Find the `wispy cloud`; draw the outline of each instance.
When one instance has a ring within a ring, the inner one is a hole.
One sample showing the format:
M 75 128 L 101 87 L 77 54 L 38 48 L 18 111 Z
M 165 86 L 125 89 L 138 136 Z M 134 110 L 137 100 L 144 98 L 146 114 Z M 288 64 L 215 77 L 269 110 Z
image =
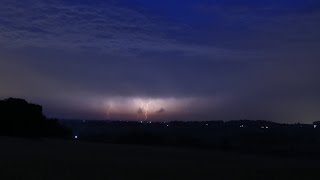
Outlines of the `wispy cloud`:
M 170 31 L 179 27 L 169 25 L 147 13 L 131 8 L 120 6 L 110 2 L 97 5 L 93 5 L 87 6 L 79 4 L 69 4 L 62 1 L 52 1 L 44 0 L 40 1 L 34 0 L 23 1 L 13 0 L 5 0 L 0 2 L 0 41 L 8 46 L 15 47 L 33 46 L 38 47 L 52 47 L 73 48 L 85 50 L 98 50 L 104 53 L 127 55 L 138 54 L 151 52 L 168 53 L 179 53 L 183 55 L 204 54 L 218 55 L 219 56 L 229 54 L 225 49 L 188 44 L 180 42 L 167 36 Z

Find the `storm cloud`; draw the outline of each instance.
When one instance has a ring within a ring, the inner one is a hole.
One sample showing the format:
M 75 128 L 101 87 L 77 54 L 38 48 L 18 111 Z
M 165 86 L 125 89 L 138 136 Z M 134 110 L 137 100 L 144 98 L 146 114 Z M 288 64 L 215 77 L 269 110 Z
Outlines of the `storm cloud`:
M 135 120 L 138 106 L 132 107 L 136 98 L 157 102 L 153 111 L 165 110 L 167 120 L 262 119 L 284 122 L 312 122 L 320 116 L 320 88 L 319 81 L 320 73 L 316 67 L 320 67 L 318 48 L 320 44 L 320 4 L 316 1 L 245 1 L 241 3 L 237 1 L 184 1 L 157 1 L 151 2 L 142 0 L 132 1 L 73 1 L 29 0 L 25 1 L 11 0 L 2 0 L 0 6 L 0 97 L 5 98 L 9 96 L 21 97 L 44 105 L 46 112 L 50 117 L 73 118 L 105 118 L 103 111 L 103 104 L 111 101 L 117 105 L 117 117 L 121 118 L 121 109 L 123 109 L 123 117 L 130 119 L 130 113 Z

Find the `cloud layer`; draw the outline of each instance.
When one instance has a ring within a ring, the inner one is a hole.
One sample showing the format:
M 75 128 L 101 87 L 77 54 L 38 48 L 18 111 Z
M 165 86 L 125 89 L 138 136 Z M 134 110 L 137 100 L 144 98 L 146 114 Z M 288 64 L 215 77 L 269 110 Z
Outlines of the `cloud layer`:
M 120 6 L 112 1 L 102 2 L 92 5 L 77 3 L 67 3 L 63 1 L 49 1 L 45 0 L 39 1 L 35 0 L 21 1 L 13 1 L 5 0 L 1 2 L 0 13 L 0 25 L 1 40 L 6 46 L 17 47 L 33 46 L 38 47 L 63 48 L 70 48 L 84 51 L 97 50 L 103 53 L 115 55 L 135 55 L 149 53 L 178 53 L 186 55 L 199 54 L 205 54 L 218 55 L 225 54 L 226 50 L 220 48 L 200 46 L 189 44 L 183 44 L 167 36 L 171 32 L 183 30 L 181 26 L 168 23 L 141 10 Z
M 138 0 L 134 1 L 95 1 L 29 0 L 24 1 L 14 0 L 1 0 L 0 5 L 0 84 L 0 97 L 14 96 L 29 99 L 43 104 L 49 116 L 87 118 L 106 118 L 102 111 L 105 103 L 112 103 L 123 109 L 123 117 L 136 116 L 138 106 L 131 103 L 138 98 L 144 99 L 161 100 L 161 104 L 153 109 L 159 115 L 164 115 L 169 119 L 170 110 L 177 106 L 179 110 L 171 114 L 172 119 L 204 120 L 213 119 L 264 119 L 285 122 L 311 122 L 319 117 L 320 100 L 319 71 L 318 72 L 320 54 L 318 50 L 320 39 L 320 4 L 315 0 L 290 2 L 286 0 L 270 1 L 254 1 L 248 0 L 241 3 L 235 0 L 199 1 L 188 0 L 183 3 L 171 0 L 155 1 Z M 121 117 L 121 112 L 116 116 Z

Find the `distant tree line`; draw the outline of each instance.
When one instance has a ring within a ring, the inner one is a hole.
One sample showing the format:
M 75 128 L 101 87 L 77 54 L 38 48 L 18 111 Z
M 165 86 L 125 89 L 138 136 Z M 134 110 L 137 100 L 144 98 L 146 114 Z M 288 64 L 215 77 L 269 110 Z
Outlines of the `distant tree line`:
M 84 141 L 102 142 L 114 144 L 136 144 L 155 146 L 164 146 L 187 147 L 211 149 L 254 154 L 266 154 L 283 156 L 316 157 L 320 159 L 320 126 L 315 126 L 317 122 L 313 124 L 284 124 L 260 120 L 245 120 L 223 121 L 203 121 L 183 122 L 179 121 L 167 122 L 152 122 L 108 121 L 80 121 L 75 120 L 71 121 L 59 121 L 72 129 L 79 140 Z

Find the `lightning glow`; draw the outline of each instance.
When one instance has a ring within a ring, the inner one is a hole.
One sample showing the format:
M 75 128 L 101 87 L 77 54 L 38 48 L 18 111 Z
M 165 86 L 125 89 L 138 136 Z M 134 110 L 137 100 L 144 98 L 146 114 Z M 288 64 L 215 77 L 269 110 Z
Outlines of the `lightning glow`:
M 145 103 L 142 101 L 140 103 L 140 110 L 141 108 L 144 114 L 145 118 L 144 120 L 147 121 L 148 119 L 149 107 L 151 104 L 150 100 L 149 102 Z
M 93 110 L 97 110 L 100 114 L 103 119 L 114 120 L 120 120 L 120 119 L 141 121 L 148 122 L 152 119 L 153 120 L 160 120 L 167 121 L 171 119 L 178 119 L 181 113 L 186 112 L 190 105 L 191 105 L 202 100 L 197 99 L 189 98 L 179 98 L 181 99 L 173 98 L 161 98 L 139 97 L 94 97 L 84 101 L 88 104 L 88 108 Z
M 110 120 L 110 114 L 113 106 L 112 105 L 111 103 L 106 109 L 107 117 L 108 120 Z

